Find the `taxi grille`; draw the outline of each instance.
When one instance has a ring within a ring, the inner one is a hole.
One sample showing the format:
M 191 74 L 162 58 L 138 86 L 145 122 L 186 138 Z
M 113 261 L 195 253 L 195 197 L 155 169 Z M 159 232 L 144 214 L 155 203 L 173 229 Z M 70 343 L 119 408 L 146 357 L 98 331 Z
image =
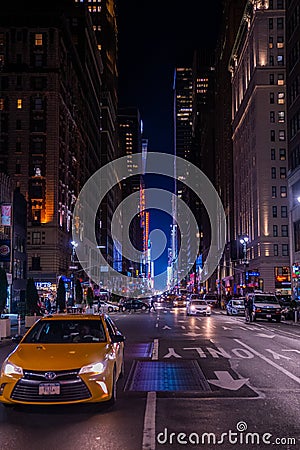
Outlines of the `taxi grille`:
M 22 378 L 18 382 L 13 390 L 11 397 L 13 400 L 29 402 L 35 402 L 39 403 L 48 402 L 46 403 L 52 402 L 54 403 L 81 400 L 87 399 L 91 397 L 91 393 L 83 381 L 79 377 L 75 380 L 67 380 L 59 381 L 60 385 L 60 395 L 39 395 L 39 387 L 40 381 L 34 380 L 30 380 Z

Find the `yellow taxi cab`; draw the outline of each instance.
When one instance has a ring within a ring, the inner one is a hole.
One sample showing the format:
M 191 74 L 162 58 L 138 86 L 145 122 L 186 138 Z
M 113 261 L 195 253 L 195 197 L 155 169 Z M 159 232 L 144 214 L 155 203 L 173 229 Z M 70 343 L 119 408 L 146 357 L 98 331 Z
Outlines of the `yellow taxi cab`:
M 0 374 L 0 400 L 5 406 L 14 405 L 41 405 L 91 403 L 105 402 L 109 405 L 113 405 L 116 400 L 117 380 L 124 374 L 124 337 L 109 316 L 103 315 L 86 315 L 58 314 L 51 316 L 45 316 L 35 323 L 22 338 L 13 352 L 7 357 L 2 366 Z

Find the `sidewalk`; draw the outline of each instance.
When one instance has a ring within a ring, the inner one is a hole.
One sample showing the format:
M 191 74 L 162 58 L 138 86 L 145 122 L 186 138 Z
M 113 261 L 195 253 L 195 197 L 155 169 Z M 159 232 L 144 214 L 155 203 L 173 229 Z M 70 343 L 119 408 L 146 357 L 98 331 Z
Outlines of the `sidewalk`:
M 18 334 L 18 324 L 13 324 L 12 323 L 11 328 L 10 336 L 6 337 L 0 337 L 0 346 L 7 345 L 12 343 L 12 337 Z M 20 333 L 22 335 L 24 335 L 27 330 L 25 327 L 25 323 L 24 318 L 21 322 L 21 326 Z

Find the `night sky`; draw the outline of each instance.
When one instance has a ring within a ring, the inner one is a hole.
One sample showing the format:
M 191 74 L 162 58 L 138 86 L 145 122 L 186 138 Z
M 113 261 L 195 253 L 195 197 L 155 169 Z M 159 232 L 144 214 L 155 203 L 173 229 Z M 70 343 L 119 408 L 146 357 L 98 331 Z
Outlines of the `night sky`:
M 196 0 L 187 0 L 183 2 L 168 0 L 150 2 L 138 0 L 118 0 L 119 56 L 119 100 L 120 106 L 135 106 L 139 108 L 144 125 L 144 137 L 149 139 L 149 146 L 152 151 L 172 152 L 173 144 L 172 117 L 173 95 L 172 89 L 174 69 L 177 65 L 187 65 L 191 67 L 194 49 L 214 49 L 217 37 L 221 13 L 221 0 L 211 0 L 207 2 Z
M 119 0 L 117 3 L 119 39 L 119 106 L 134 106 L 139 108 L 144 127 L 144 137 L 149 139 L 149 151 L 156 151 L 173 153 L 173 77 L 175 67 L 180 65 L 192 67 L 194 49 L 205 49 L 213 52 L 216 44 L 221 15 L 221 0 L 211 0 L 207 2 L 196 0 L 187 0 L 183 2 L 168 0 L 147 2 L 139 0 Z M 169 239 L 171 218 L 152 210 L 150 217 L 150 229 L 161 228 Z M 160 272 L 166 268 L 167 260 L 167 249 L 163 255 L 155 264 L 155 273 Z M 158 186 L 148 178 L 147 187 L 163 187 L 168 189 L 172 183 L 165 181 Z M 168 238 L 168 247 L 170 243 Z

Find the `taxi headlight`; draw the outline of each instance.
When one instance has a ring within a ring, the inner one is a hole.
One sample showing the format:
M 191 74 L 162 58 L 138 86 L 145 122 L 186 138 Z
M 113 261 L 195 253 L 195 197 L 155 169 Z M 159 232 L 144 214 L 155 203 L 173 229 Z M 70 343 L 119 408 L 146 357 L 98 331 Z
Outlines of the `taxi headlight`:
M 105 371 L 106 367 L 106 362 L 98 362 L 96 363 L 84 366 L 80 369 L 79 374 L 90 373 L 97 374 L 101 374 Z
M 23 375 L 23 369 L 9 361 L 7 361 L 2 365 L 1 375 L 5 376 L 9 376 L 13 377 L 15 375 Z

